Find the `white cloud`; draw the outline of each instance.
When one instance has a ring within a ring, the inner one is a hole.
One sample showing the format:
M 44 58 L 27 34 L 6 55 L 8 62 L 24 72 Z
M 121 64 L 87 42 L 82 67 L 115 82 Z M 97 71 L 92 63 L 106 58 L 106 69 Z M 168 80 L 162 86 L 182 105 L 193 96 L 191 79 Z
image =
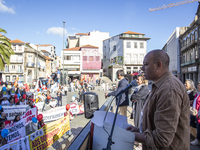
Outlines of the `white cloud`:
M 41 32 L 38 31 L 35 33 L 39 34 Z
M 77 29 L 73 27 L 70 29 L 75 30 L 77 31 Z
M 11 7 L 7 7 L 5 4 L 4 0 L 0 0 L 0 12 L 6 12 L 14 14 L 15 12 L 13 8 Z
M 48 29 L 47 32 L 49 34 L 53 34 L 58 35 L 62 37 L 63 37 L 63 28 L 61 27 L 52 27 Z M 65 35 L 67 35 L 67 31 L 65 28 Z

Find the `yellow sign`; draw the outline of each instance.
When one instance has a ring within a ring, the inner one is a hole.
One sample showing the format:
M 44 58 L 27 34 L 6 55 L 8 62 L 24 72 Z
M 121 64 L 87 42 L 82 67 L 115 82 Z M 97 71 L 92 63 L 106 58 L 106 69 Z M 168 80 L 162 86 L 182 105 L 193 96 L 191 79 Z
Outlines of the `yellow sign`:
M 43 127 L 35 132 L 29 135 L 29 138 L 30 150 L 46 149 L 47 148 L 50 146 L 56 141 L 65 133 L 69 130 L 70 130 L 69 117 L 69 115 L 66 116 L 58 120 L 51 123 L 47 124 Z
M 4 90 L 3 95 L 7 95 L 7 92 L 5 91 Z

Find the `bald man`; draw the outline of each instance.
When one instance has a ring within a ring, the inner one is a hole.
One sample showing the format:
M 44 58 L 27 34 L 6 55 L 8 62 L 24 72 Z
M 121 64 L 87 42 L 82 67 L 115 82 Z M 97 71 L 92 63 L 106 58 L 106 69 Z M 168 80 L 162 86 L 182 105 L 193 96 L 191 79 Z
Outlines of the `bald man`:
M 145 57 L 143 63 L 142 70 L 146 79 L 154 81 L 151 92 L 147 97 L 143 109 L 141 113 L 140 124 L 139 128 L 131 126 L 126 129 L 135 133 L 135 141 L 142 143 L 143 147 L 143 150 L 151 149 L 153 150 L 157 149 L 162 150 L 189 150 L 190 142 L 190 125 L 189 98 L 186 89 L 179 79 L 174 76 L 169 70 L 169 64 L 170 60 L 168 54 L 161 50 L 153 50 L 148 53 Z

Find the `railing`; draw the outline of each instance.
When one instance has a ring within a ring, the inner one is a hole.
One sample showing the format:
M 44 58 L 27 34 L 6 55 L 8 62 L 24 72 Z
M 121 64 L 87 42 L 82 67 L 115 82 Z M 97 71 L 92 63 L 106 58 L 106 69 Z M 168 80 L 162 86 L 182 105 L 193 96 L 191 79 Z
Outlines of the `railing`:
M 138 61 L 131 60 L 129 61 L 125 60 L 124 63 L 127 64 L 144 64 L 142 62 Z
M 86 125 L 75 139 L 71 145 L 69 146 L 68 150 L 79 150 L 79 149 L 83 150 L 87 150 L 89 149 L 90 137 L 90 120 L 87 125 Z M 107 99 L 107 100 L 100 109 L 100 111 L 107 111 L 109 108 L 110 103 L 112 103 L 113 96 L 112 98 L 112 96 Z
M 30 67 L 34 67 L 35 65 L 35 63 L 29 63 L 31 62 L 25 64 L 27 65 L 25 66 Z
M 10 63 L 23 63 L 23 60 L 14 59 L 10 59 Z
M 4 69 L 4 72 L 9 72 L 9 69 Z
M 24 71 L 21 69 L 16 72 L 21 73 Z

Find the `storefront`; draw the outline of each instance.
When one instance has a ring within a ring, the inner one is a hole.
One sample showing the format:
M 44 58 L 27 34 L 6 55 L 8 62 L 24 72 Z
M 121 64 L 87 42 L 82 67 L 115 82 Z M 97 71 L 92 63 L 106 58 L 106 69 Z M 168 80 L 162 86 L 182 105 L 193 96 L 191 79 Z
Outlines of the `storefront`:
M 195 86 L 198 84 L 198 66 L 196 65 L 197 66 L 182 67 L 181 70 L 182 78 L 181 78 L 183 83 L 186 83 L 184 82 L 188 79 L 190 79 L 194 82 Z

